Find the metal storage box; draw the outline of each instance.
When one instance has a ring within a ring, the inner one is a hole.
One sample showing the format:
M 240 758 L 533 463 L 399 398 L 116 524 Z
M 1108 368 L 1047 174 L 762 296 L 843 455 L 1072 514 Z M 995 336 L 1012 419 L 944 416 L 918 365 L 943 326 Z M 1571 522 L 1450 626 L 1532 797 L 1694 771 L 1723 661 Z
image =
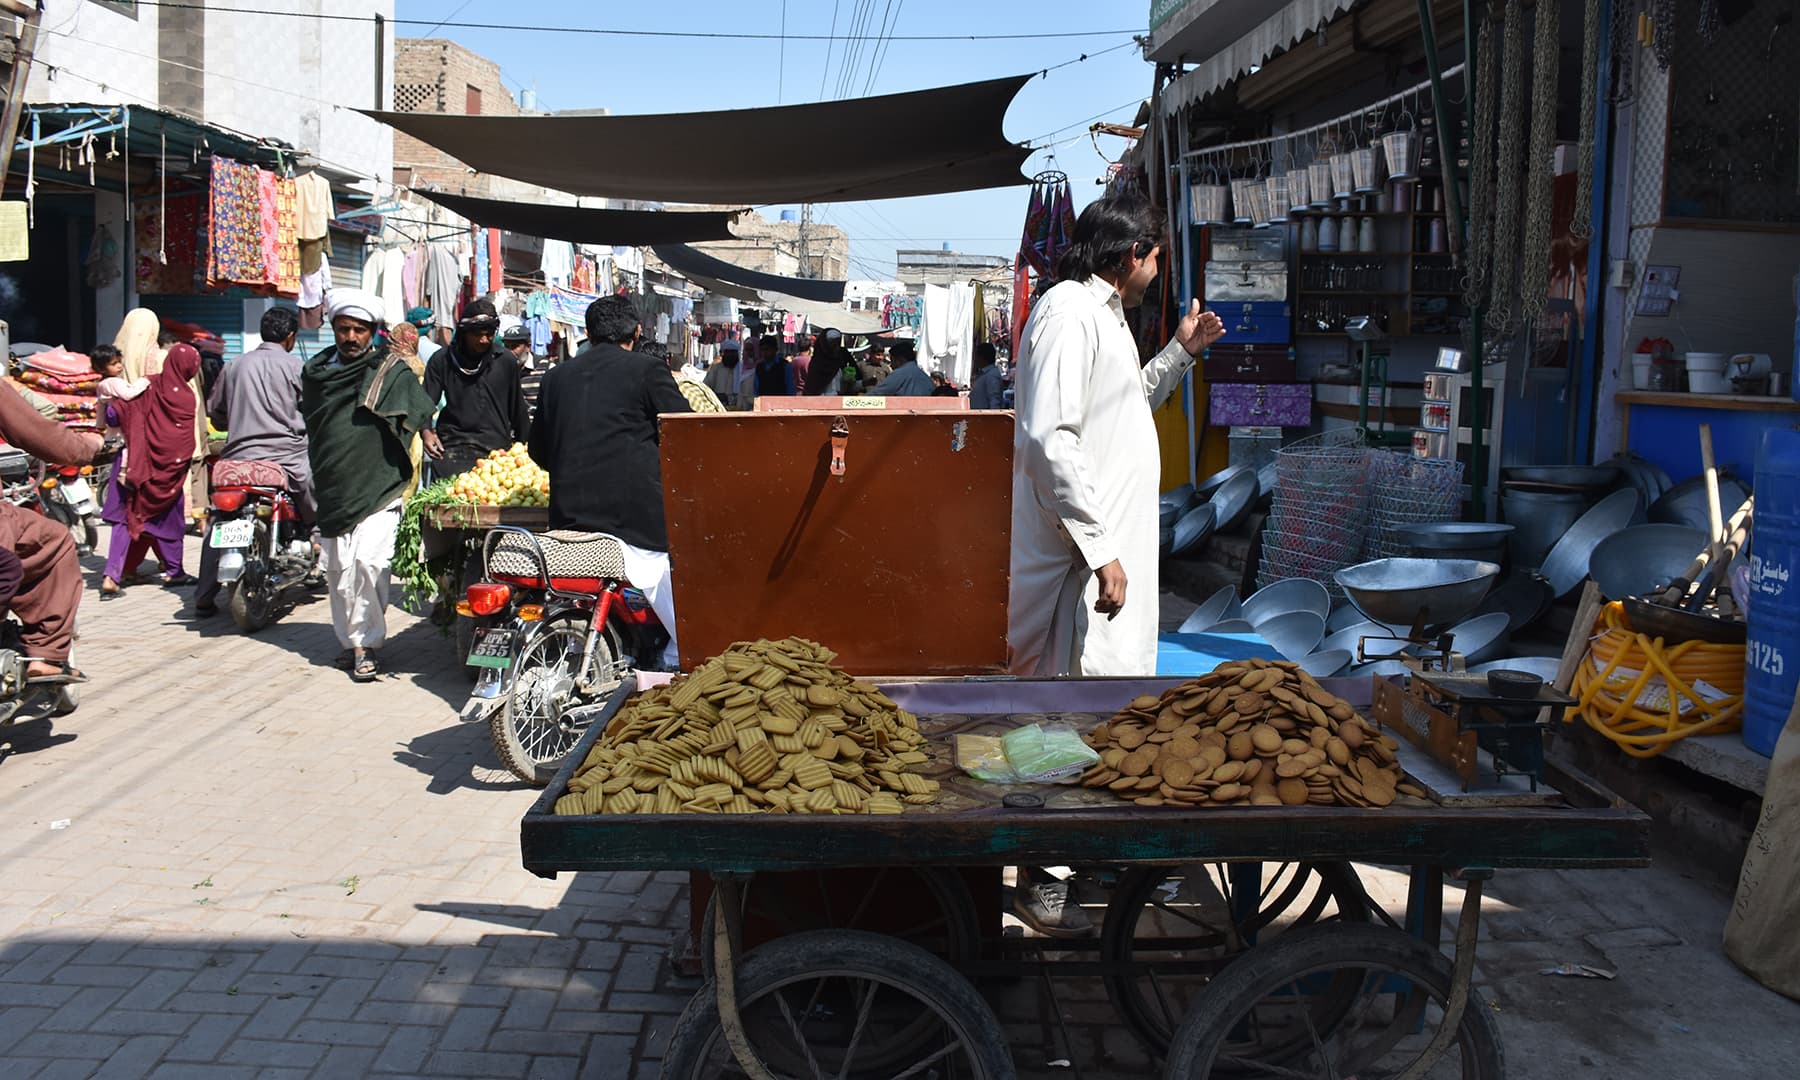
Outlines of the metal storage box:
M 1309 385 L 1291 384 L 1214 384 L 1210 386 L 1211 406 L 1209 421 L 1212 425 L 1300 427 L 1310 426 L 1312 410 L 1312 389 Z
M 1243 465 L 1258 471 L 1276 461 L 1276 453 L 1283 444 L 1283 429 L 1278 426 L 1234 426 L 1229 429 L 1228 444 L 1228 463 L 1233 466 Z
M 1284 344 L 1290 340 L 1292 324 L 1292 306 L 1285 301 L 1214 304 L 1212 308 L 1223 320 L 1226 333 L 1224 342 L 1231 344 Z
M 1221 341 L 1207 350 L 1202 362 L 1204 376 L 1208 383 L 1250 382 L 1255 383 L 1294 382 L 1297 371 L 1296 361 L 1290 348 L 1285 345 L 1238 344 Z
M 662 471 L 681 662 L 688 670 L 740 640 L 798 635 L 826 643 L 839 652 L 838 663 L 857 675 L 997 674 L 1006 671 L 1013 418 L 1002 412 L 889 411 L 695 414 L 665 416 L 661 422 Z
M 1288 297 L 1289 272 L 1286 264 L 1262 262 L 1226 263 L 1216 259 L 1207 263 L 1204 286 L 1206 303 L 1215 307 L 1222 303 L 1249 301 L 1283 301 Z
M 1285 262 L 1287 256 L 1285 231 L 1264 229 L 1215 229 L 1212 235 L 1209 259 L 1215 264 Z

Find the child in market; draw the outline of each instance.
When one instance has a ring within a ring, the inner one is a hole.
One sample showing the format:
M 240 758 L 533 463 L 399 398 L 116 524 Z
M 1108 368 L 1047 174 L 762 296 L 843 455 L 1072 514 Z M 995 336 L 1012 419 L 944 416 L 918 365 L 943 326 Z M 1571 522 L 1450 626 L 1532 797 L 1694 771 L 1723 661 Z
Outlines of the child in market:
M 96 345 L 90 355 L 92 369 L 102 377 L 97 389 L 97 415 L 104 421 L 107 405 L 115 401 L 129 401 L 142 394 L 149 384 L 149 380 L 145 378 L 129 381 L 124 378 L 124 368 L 122 354 L 118 348 L 109 344 Z

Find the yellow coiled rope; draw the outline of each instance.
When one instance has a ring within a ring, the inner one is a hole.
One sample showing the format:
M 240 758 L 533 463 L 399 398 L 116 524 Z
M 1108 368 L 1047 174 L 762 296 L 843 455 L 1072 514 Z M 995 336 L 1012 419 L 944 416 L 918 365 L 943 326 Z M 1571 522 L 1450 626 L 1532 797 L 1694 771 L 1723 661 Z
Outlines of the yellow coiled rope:
M 1633 757 L 1647 758 L 1659 755 L 1681 737 L 1738 730 L 1745 673 L 1745 646 L 1691 641 L 1668 647 L 1661 638 L 1654 639 L 1626 627 L 1621 603 L 1611 603 L 1603 609 L 1600 627 L 1578 669 L 1571 690 L 1579 703 L 1565 712 L 1564 722 L 1573 722 L 1577 716 Z

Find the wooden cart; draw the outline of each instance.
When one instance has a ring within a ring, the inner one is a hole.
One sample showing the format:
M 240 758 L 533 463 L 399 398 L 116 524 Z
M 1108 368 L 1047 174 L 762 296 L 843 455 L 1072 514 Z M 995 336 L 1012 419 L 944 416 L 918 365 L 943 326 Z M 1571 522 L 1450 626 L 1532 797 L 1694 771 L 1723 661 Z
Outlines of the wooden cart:
M 1180 679 L 1019 680 L 970 678 L 883 684 L 884 692 L 918 716 L 930 739 L 927 773 L 944 783 L 939 803 L 896 816 L 640 815 L 554 816 L 552 807 L 600 734 L 637 688 L 623 685 L 521 825 L 522 864 L 533 872 L 681 869 L 711 875 L 714 891 L 706 922 L 714 976 L 694 997 L 670 1038 L 663 1076 L 1013 1076 L 1006 1038 L 972 978 L 1037 976 L 1053 994 L 1059 975 L 1099 976 L 1120 1016 L 1175 1077 L 1372 1075 L 1498 1077 L 1502 1058 L 1491 1012 L 1471 989 L 1482 884 L 1494 871 L 1513 867 L 1614 868 L 1648 864 L 1649 819 L 1581 775 L 1554 772 L 1555 806 L 1452 808 L 1410 799 L 1381 810 L 1340 807 L 1140 808 L 1082 787 L 1010 787 L 973 782 L 954 769 L 949 735 L 996 730 L 1049 715 L 1087 729 L 1139 694 L 1159 694 Z M 999 934 L 1000 866 L 1097 867 L 1114 882 L 1098 938 L 1076 941 Z M 1352 862 L 1411 867 L 1411 896 L 1405 924 L 1393 923 L 1365 897 Z M 1444 879 L 1464 889 L 1452 961 L 1440 952 Z M 1327 680 L 1329 690 L 1366 705 L 1371 680 Z

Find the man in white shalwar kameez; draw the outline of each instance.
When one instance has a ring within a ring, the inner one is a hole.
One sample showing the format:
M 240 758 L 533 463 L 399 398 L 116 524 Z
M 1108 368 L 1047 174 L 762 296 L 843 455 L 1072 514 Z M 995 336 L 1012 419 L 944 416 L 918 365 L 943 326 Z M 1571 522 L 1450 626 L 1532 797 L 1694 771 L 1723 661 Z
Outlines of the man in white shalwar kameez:
M 1123 312 L 1140 304 L 1157 271 L 1163 225 L 1160 213 L 1139 197 L 1124 195 L 1098 199 L 1079 218 L 1073 243 L 1057 262 L 1058 281 L 1034 306 L 1020 339 L 1015 368 L 1015 431 L 1008 639 L 1011 671 L 1020 676 L 1154 674 L 1159 603 L 1158 494 L 1162 460 L 1151 410 L 1168 398 L 1203 349 L 1224 335 L 1221 320 L 1194 302 L 1169 345 L 1143 366 Z M 1069 900 L 1069 885 L 1048 871 L 1027 867 L 1019 869 L 1012 909 L 1035 930 L 1054 937 L 1081 937 L 1094 932 L 1089 916 Z
M 1138 305 L 1156 273 L 1162 230 L 1160 215 L 1139 197 L 1112 195 L 1089 206 L 1078 222 L 1074 243 L 1059 263 L 1059 281 L 1034 306 L 1021 338 L 1017 363 L 1009 639 L 1012 672 L 1019 675 L 1151 675 L 1155 668 L 1159 605 L 1158 499 L 1162 461 L 1152 411 L 1174 391 L 1201 351 L 1224 335 L 1220 317 L 1193 304 L 1168 346 L 1144 366 L 1123 312 Z

